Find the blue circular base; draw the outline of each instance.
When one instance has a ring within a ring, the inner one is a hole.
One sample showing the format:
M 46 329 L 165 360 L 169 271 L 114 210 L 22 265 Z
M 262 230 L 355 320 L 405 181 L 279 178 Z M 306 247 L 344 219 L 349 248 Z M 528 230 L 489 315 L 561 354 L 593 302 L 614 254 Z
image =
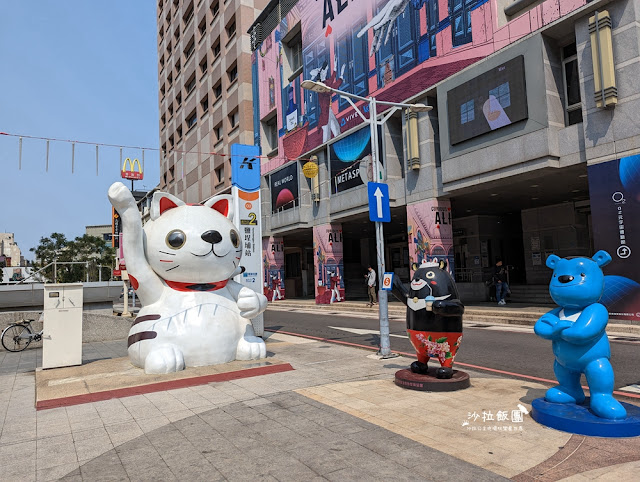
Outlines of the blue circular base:
M 532 418 L 542 425 L 562 431 L 582 435 L 604 437 L 631 437 L 640 436 L 640 407 L 626 403 L 620 402 L 627 411 L 627 418 L 620 420 L 611 420 L 602 418 L 595 415 L 589 410 L 589 397 L 582 405 L 571 404 L 551 403 L 542 398 L 537 398 L 532 403 Z

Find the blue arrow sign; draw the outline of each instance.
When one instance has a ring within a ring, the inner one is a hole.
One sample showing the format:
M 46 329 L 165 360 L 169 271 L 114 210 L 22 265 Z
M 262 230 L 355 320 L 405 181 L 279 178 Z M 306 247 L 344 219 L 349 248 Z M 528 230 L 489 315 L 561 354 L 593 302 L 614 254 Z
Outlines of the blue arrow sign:
M 389 197 L 389 189 L 388 184 L 380 183 L 368 182 L 369 217 L 372 222 L 389 222 L 391 221 Z

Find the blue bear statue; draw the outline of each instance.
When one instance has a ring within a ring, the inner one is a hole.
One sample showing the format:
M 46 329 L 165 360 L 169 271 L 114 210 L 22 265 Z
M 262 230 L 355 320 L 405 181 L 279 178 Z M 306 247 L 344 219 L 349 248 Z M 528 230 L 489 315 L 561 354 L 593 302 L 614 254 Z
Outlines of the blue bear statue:
M 610 344 L 605 330 L 608 322 L 608 310 L 599 302 L 604 289 L 604 275 L 601 268 L 611 262 L 611 256 L 605 251 L 600 250 L 591 259 L 578 257 L 566 259 L 551 254 L 546 261 L 546 265 L 554 270 L 549 289 L 551 297 L 560 306 L 538 318 L 534 328 L 535 333 L 542 338 L 552 340 L 552 346 L 555 357 L 554 370 L 559 385 L 548 390 L 545 395 L 546 402 L 582 404 L 585 400 L 585 396 L 580 383 L 581 373 L 585 374 L 591 395 L 590 402 L 591 411 L 599 417 L 613 420 L 626 418 L 626 410 L 612 395 L 614 384 L 614 374 L 610 361 Z

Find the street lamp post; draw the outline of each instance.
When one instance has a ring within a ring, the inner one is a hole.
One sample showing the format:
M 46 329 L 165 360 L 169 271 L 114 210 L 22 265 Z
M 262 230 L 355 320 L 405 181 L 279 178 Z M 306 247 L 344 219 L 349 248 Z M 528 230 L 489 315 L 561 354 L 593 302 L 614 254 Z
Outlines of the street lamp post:
M 335 93 L 346 99 L 363 121 L 369 124 L 371 131 L 371 153 L 373 168 L 373 175 L 376 183 L 381 181 L 380 163 L 378 161 L 378 126 L 382 126 L 398 109 L 409 109 L 415 112 L 423 112 L 430 111 L 433 107 L 422 104 L 409 104 L 378 101 L 373 97 L 363 97 L 329 87 L 323 83 L 316 81 L 306 80 L 301 83 L 302 88 L 319 93 Z M 380 331 L 380 349 L 378 354 L 384 358 L 393 356 L 390 349 L 390 344 L 387 291 L 382 289 L 379 282 L 380 288 L 378 292 Z M 375 222 L 378 279 L 381 280 L 385 269 L 383 222 Z M 369 118 L 365 117 L 363 113 L 356 105 L 352 99 L 367 102 L 369 107 Z M 392 107 L 379 121 L 377 117 L 377 104 Z

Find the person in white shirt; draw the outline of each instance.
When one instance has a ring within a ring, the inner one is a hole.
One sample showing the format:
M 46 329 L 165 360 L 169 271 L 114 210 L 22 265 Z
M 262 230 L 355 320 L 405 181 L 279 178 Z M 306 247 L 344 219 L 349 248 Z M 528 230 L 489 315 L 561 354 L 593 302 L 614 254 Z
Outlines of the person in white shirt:
M 372 306 L 377 303 L 376 294 L 376 273 L 374 269 L 370 266 L 368 266 L 368 272 L 365 276 L 367 279 L 368 292 L 369 300 L 368 306 Z

